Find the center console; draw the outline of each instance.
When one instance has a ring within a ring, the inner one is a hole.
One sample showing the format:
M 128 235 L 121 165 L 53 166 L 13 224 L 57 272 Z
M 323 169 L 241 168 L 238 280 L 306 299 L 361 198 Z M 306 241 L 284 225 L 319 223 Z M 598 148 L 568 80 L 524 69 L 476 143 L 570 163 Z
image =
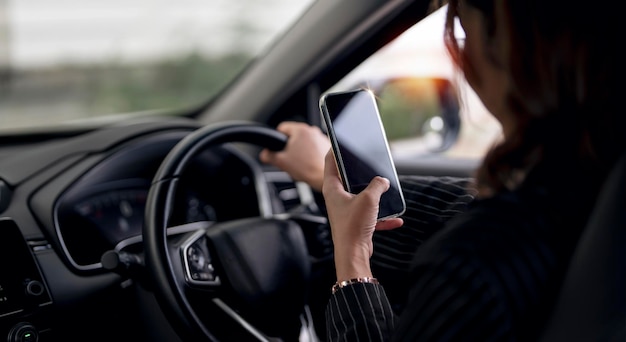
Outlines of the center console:
M 15 222 L 7 218 L 0 218 L 0 341 L 17 342 L 27 342 L 44 341 L 49 329 L 41 319 L 44 315 L 46 308 L 52 304 L 51 297 L 32 252 Z

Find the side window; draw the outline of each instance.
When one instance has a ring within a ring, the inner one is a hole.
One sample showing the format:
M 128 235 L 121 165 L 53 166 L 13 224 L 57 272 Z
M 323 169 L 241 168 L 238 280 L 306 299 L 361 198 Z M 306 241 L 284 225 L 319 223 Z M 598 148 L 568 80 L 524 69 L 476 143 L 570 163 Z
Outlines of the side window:
M 334 86 L 332 90 L 343 90 L 361 87 L 368 87 L 374 91 L 393 155 L 396 160 L 409 159 L 421 156 L 437 155 L 447 158 L 463 158 L 476 159 L 481 158 L 500 133 L 499 123 L 489 114 L 473 91 L 454 67 L 443 43 L 443 32 L 445 17 L 445 7 L 436 11 L 369 58 Z

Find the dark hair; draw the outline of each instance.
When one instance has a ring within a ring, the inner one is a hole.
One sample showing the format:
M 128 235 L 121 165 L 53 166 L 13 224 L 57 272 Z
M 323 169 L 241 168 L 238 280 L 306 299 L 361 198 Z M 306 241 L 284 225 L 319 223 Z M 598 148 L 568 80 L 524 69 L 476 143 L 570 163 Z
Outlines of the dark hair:
M 459 1 L 481 11 L 488 39 L 493 38 L 497 22 L 507 22 L 511 49 L 507 66 L 510 71 L 511 86 L 506 100 L 511 112 L 517 116 L 515 130 L 488 152 L 476 175 L 478 185 L 497 192 L 519 185 L 518 175 L 541 165 L 570 170 L 574 168 L 586 168 L 603 175 L 623 151 L 626 144 L 624 109 L 626 102 L 626 55 L 620 45 L 626 38 L 621 23 L 621 13 L 613 8 L 588 2 L 565 0 L 449 0 L 444 41 L 453 59 L 464 73 L 472 69 L 454 37 L 454 21 Z M 505 21 L 496 21 L 495 4 L 500 1 L 504 5 Z

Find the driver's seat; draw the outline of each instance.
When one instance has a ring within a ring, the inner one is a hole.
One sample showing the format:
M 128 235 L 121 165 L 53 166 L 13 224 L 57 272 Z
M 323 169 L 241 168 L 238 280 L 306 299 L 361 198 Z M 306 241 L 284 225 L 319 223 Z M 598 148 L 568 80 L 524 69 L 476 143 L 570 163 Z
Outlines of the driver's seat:
M 593 212 L 576 248 L 557 303 L 541 341 L 626 341 L 626 154 L 624 154 L 614 167 L 599 195 Z

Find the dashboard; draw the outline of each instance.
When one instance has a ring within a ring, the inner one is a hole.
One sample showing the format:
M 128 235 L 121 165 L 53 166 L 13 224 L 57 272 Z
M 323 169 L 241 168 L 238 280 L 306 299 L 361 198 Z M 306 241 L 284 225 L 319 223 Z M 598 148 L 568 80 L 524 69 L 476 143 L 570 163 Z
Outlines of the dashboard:
M 103 331 L 102 327 L 115 326 L 117 331 L 129 331 L 126 340 L 159 340 L 172 332 L 157 308 L 148 284 L 140 284 L 126 275 L 103 266 L 102 257 L 112 251 L 142 254 L 142 233 L 146 202 L 153 178 L 164 159 L 180 140 L 199 127 L 192 120 L 166 119 L 107 127 L 70 137 L 60 137 L 3 145 L 0 140 L 0 245 L 2 249 L 0 267 L 0 337 L 36 333 L 53 340 L 96 333 L 109 340 L 118 338 L 114 331 Z M 168 235 L 177 236 L 196 229 L 192 223 L 201 221 L 205 224 L 241 218 L 279 214 L 299 205 L 306 196 L 286 174 L 260 164 L 256 159 L 259 149 L 230 143 L 209 148 L 197 155 L 183 172 L 176 188 L 174 206 L 168 221 Z M 142 322 L 150 326 L 142 327 L 136 318 L 153 316 Z

